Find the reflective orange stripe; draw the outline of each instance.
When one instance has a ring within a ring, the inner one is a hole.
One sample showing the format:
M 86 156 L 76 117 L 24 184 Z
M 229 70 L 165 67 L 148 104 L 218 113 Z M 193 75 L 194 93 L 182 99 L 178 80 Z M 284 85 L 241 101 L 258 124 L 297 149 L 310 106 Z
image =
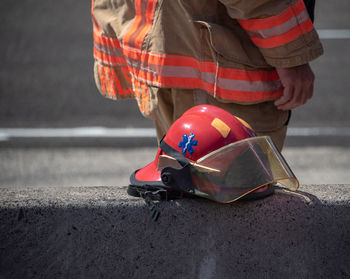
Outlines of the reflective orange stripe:
M 113 38 L 102 34 L 102 30 L 98 30 L 97 28 L 94 28 L 93 33 L 93 37 L 94 41 L 102 45 L 103 45 L 116 48 L 120 48 L 120 44 L 118 38 Z
M 150 99 L 148 85 L 133 78 L 132 80 L 134 87 L 135 95 L 140 111 L 146 114 L 149 114 Z
M 105 67 L 100 65 L 98 65 L 98 72 L 100 81 L 100 85 L 102 93 L 106 94 L 105 95 L 110 91 L 109 80 L 107 76 Z
M 233 100 L 241 102 L 261 102 L 269 100 L 273 100 L 279 98 L 283 93 L 283 89 L 277 90 L 277 91 L 255 92 L 246 93 L 246 91 L 243 95 L 242 92 L 227 90 L 221 89 L 217 89 L 217 91 L 216 96 L 227 100 Z
M 186 67 L 195 69 L 199 72 L 206 72 L 215 73 L 217 65 L 212 62 L 199 61 L 192 57 L 178 55 L 160 54 L 148 52 L 145 52 L 140 55 L 135 51 L 133 51 L 130 49 L 125 50 L 123 47 L 123 52 L 130 58 L 135 60 L 139 62 L 140 66 L 139 68 L 151 68 L 151 65 L 161 66 L 155 68 L 159 69 L 158 72 L 160 71 L 160 69 L 168 66 L 179 67 L 177 68 Z M 249 71 L 241 69 L 234 69 L 228 68 L 224 71 L 219 71 L 219 77 L 229 79 L 233 79 L 249 81 L 271 81 L 278 80 L 279 76 L 277 75 L 276 71 L 266 70 Z M 129 62 L 129 66 L 137 71 L 138 69 L 133 64 Z M 152 75 L 151 70 L 148 74 Z M 181 68 L 178 73 L 180 75 Z M 157 75 L 160 73 L 154 73 Z
M 224 70 L 220 71 L 219 76 L 220 78 L 231 79 L 247 81 L 274 81 L 279 80 L 279 76 L 275 70 L 260 70 L 250 71 L 239 69 L 232 70 L 230 69 L 226 69 L 228 70 Z
M 216 73 L 216 64 L 212 62 L 199 61 L 192 57 L 183 56 L 179 55 L 159 54 L 155 53 L 147 52 L 140 54 L 136 51 L 129 48 L 125 49 L 123 47 L 123 52 L 130 58 L 140 62 L 141 68 L 150 68 L 150 65 L 158 65 L 162 67 L 155 67 L 160 69 L 167 66 L 182 67 L 186 67 L 190 68 L 195 69 L 200 72 L 205 72 Z M 241 69 L 235 69 L 227 68 L 226 71 L 220 71 L 219 77 L 228 79 L 232 79 L 250 81 L 268 81 L 279 80 L 279 76 L 277 75 L 276 71 L 262 70 L 253 71 L 249 71 Z M 134 67 L 129 63 L 130 68 Z M 152 75 L 151 71 L 149 74 Z
M 123 44 L 127 46 L 135 47 L 136 48 L 141 49 L 143 41 L 151 28 L 154 18 L 155 11 L 158 0 L 135 0 L 135 17 L 132 25 L 123 38 Z
M 315 28 L 314 27 L 310 19 L 309 20 L 300 25 L 297 26 L 286 33 L 282 35 L 264 39 L 262 38 L 251 38 L 254 43 L 259 47 L 264 48 L 272 48 L 281 46 L 290 42 L 298 38 L 298 37 L 311 31 Z
M 101 84 L 102 85 L 103 83 L 104 91 L 103 91 L 106 95 L 115 96 L 115 97 L 117 96 L 117 92 L 115 87 L 110 68 L 105 66 L 100 66 L 100 77 L 102 77 Z M 101 87 L 102 89 L 102 86 Z
M 102 34 L 102 30 L 98 30 L 94 25 L 93 37 L 94 43 L 94 47 L 93 51 L 95 59 L 96 59 L 103 63 L 103 64 L 114 65 L 125 64 L 126 62 L 125 57 L 121 56 L 109 55 L 107 49 L 109 48 L 119 50 L 122 55 L 122 52 L 119 41 L 117 38 L 113 38 Z M 96 46 L 97 43 L 102 49 L 100 51 Z M 103 49 L 105 50 L 103 53 Z
M 116 87 L 118 91 L 119 95 L 131 95 L 134 93 L 128 88 L 126 89 L 122 88 L 122 87 L 116 74 L 113 68 L 111 68 L 110 71 L 111 73 L 110 78 L 113 83 Z M 125 71 L 124 68 L 126 67 L 123 67 L 122 69 L 123 73 Z M 124 77 L 128 76 L 124 74 Z M 129 76 L 128 78 L 130 79 Z
M 103 35 L 101 30 L 98 30 L 94 28 L 93 36 L 94 42 L 94 46 L 93 50 L 94 58 L 104 65 L 111 65 L 109 66 L 121 65 L 125 64 L 126 66 L 126 61 L 125 56 L 124 56 L 118 39 L 110 37 Z M 109 53 L 110 51 L 108 50 L 114 50 L 120 54 L 118 55 L 113 55 Z M 129 76 L 125 76 L 126 79 L 129 80 Z M 97 45 L 98 43 L 99 47 L 98 49 Z
M 149 95 L 148 88 L 147 84 L 143 83 L 141 84 L 142 96 L 142 105 L 143 111 L 144 113 L 149 114 L 149 102 L 150 100 Z
M 139 108 L 141 112 L 146 113 L 146 107 L 150 106 L 149 105 L 149 103 L 145 101 L 145 95 L 144 88 L 148 86 L 144 84 L 143 84 L 139 81 L 133 78 L 132 77 L 132 82 L 134 86 L 135 97 L 137 101 L 138 105 Z M 149 114 L 149 109 L 147 109 L 147 114 Z M 145 89 L 148 90 L 148 89 L 149 88 Z
M 256 19 L 238 20 L 241 26 L 246 30 L 253 30 L 266 29 L 280 25 L 301 12 L 306 9 L 305 5 L 303 1 L 304 0 L 298 0 L 296 3 L 285 10 L 281 13 L 277 15 L 270 17 L 260 19 Z
M 114 69 L 111 67 L 117 66 L 127 83 L 131 85 L 130 75 L 129 70 L 127 66 L 125 58 L 120 47 L 120 44 L 117 38 L 108 37 L 102 34 L 102 30 L 98 28 L 94 24 L 94 30 L 93 34 L 94 40 L 94 46 L 93 50 L 94 58 L 99 62 L 98 69 L 98 73 L 100 80 L 101 91 L 110 97 L 117 98 L 118 95 L 133 95 L 131 88 L 123 88 L 120 83 Z M 112 55 L 111 53 L 119 54 L 117 55 Z
M 142 61 L 146 61 L 151 64 L 160 65 L 172 65 L 181 66 L 196 67 L 197 64 L 198 66 L 198 60 L 192 57 L 186 56 L 166 54 L 162 54 L 149 52 L 142 52 L 136 49 L 128 47 L 124 45 L 122 47 L 124 53 L 126 57 L 137 60 Z M 205 63 L 207 62 L 202 62 Z
M 101 68 L 103 67 L 100 65 L 96 66 L 98 67 L 98 71 L 100 86 L 102 93 L 106 94 L 105 79 L 104 73 L 103 73 Z
M 100 83 L 101 90 L 104 94 L 109 96 L 110 97 L 117 98 L 118 95 L 128 95 L 132 94 L 130 90 L 128 89 L 123 89 L 119 82 L 118 83 L 118 78 L 115 72 L 114 73 L 114 69 L 107 66 L 99 65 L 98 63 L 98 72 Z
M 125 59 L 118 57 L 107 55 L 99 51 L 95 48 L 93 50 L 94 58 L 99 61 L 103 64 L 112 66 L 117 65 L 123 64 L 126 63 Z
M 249 71 L 241 69 L 221 68 L 217 69 L 217 65 L 212 62 L 204 62 L 194 59 L 196 58 L 177 55 L 170 55 L 155 53 L 140 52 L 137 50 L 123 46 L 123 50 L 124 54 L 128 55 L 127 60 L 131 73 L 135 79 L 147 84 L 159 87 L 192 88 L 196 88 L 203 89 L 210 93 L 222 98 L 239 101 L 260 101 L 272 99 L 281 96 L 283 89 L 276 71 L 272 70 Z M 216 72 L 218 73 L 216 78 Z
M 143 27 L 138 35 L 135 40 L 135 47 L 137 48 L 141 48 L 143 41 L 145 37 L 149 31 L 151 29 L 154 17 L 155 10 L 157 2 L 157 0 L 149 0 L 147 3 L 147 7 L 146 11 L 144 15 L 145 21 L 145 23 Z
M 158 75 L 157 77 L 147 72 L 140 70 L 137 73 L 137 79 L 142 82 L 151 85 L 159 87 L 190 88 L 188 89 L 194 88 L 206 90 L 209 93 L 213 94 L 215 85 L 214 83 L 207 82 L 199 78 L 167 77 Z M 241 91 L 234 87 L 230 88 L 224 88 L 220 87 L 220 79 L 218 79 L 219 84 L 216 87 L 216 96 L 219 97 L 230 100 L 243 101 L 263 101 L 267 100 L 274 99 L 282 95 L 283 89 L 281 85 L 279 87 L 279 81 L 276 81 L 277 83 L 275 90 L 253 91 L 246 91 L 248 90 Z M 234 85 L 235 81 L 232 81 Z M 265 83 L 262 80 L 261 83 Z
M 137 9 L 137 14 L 131 28 L 121 44 L 118 39 L 106 36 L 98 26 L 94 29 L 94 57 L 99 63 L 98 72 L 101 83 L 101 91 L 110 96 L 127 95 L 134 94 L 138 101 L 140 109 L 146 113 L 149 111 L 150 96 L 148 90 L 148 86 L 183 88 L 196 88 L 205 90 L 209 93 L 224 99 L 240 101 L 263 101 L 280 97 L 283 89 L 275 70 L 267 70 L 249 71 L 241 69 L 223 68 L 213 62 L 200 61 L 192 57 L 187 56 L 145 52 L 129 44 L 133 44 L 141 48 L 142 42 L 152 26 L 154 12 L 157 2 L 156 0 L 137 0 L 135 4 Z M 134 86 L 133 93 L 130 88 L 123 89 L 116 74 L 114 66 L 118 66 L 126 81 Z M 146 19 L 141 19 L 143 9 L 145 13 Z
M 296 39 L 300 36 L 309 32 L 314 29 L 313 25 L 308 15 L 304 2 L 300 0 L 292 6 L 288 8 L 280 14 L 272 17 L 261 19 L 241 20 L 237 20 L 240 24 L 247 32 L 253 42 L 260 48 L 272 48 L 281 46 L 290 42 Z
M 127 66 L 123 66 L 125 67 L 121 67 L 121 70 L 125 79 L 128 84 L 132 84 L 130 83 L 132 82 L 129 70 Z
M 241 69 L 236 69 L 217 67 L 216 63 L 199 61 L 191 57 L 140 52 L 134 49 L 128 48 L 123 49 L 124 53 L 130 55 L 124 60 L 128 65 L 128 71 L 136 80 L 145 84 L 161 87 L 190 88 L 198 88 L 225 99 L 240 101 L 258 101 L 276 98 L 282 94 L 282 86 L 280 83 L 278 73 L 274 70 L 267 70 L 249 71 Z M 110 64 L 117 64 L 121 62 L 120 57 L 109 56 L 106 62 L 104 54 L 95 50 L 95 56 L 102 61 Z M 140 102 L 140 107 L 147 108 L 141 104 L 149 102 L 145 99 L 148 95 L 143 88 L 139 85 L 135 87 L 138 100 L 144 100 Z M 126 66 L 121 68 L 125 76 L 130 82 L 130 79 L 127 74 Z
M 142 0 L 136 0 L 135 3 L 135 17 L 132 25 L 130 29 L 127 33 L 123 38 L 123 43 L 127 45 L 134 45 L 133 42 L 132 37 L 135 36 L 136 32 L 139 30 L 139 26 L 142 20 Z

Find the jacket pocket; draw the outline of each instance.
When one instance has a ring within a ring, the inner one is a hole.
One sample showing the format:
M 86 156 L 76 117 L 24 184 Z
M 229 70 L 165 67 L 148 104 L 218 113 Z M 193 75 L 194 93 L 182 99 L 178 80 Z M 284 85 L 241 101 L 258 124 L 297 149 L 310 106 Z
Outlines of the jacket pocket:
M 251 41 L 248 36 L 238 23 L 231 28 L 213 23 L 202 21 L 194 21 L 194 24 L 200 25 L 201 29 L 207 30 L 209 46 L 217 55 L 218 62 L 224 66 L 229 66 L 233 63 L 239 64 L 255 68 L 271 68 L 271 66 L 267 63 L 259 50 Z

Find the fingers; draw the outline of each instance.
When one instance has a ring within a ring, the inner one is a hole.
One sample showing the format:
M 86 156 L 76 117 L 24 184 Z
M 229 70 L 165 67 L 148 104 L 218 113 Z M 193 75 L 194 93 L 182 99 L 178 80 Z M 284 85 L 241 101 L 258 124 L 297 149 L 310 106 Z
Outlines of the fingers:
M 308 100 L 312 98 L 313 94 L 314 82 L 314 75 L 311 69 L 308 64 L 288 69 L 277 69 L 280 76 L 281 81 L 284 88 L 283 94 L 280 98 L 275 101 L 277 108 L 281 110 L 289 110 L 294 109 L 305 104 Z
M 285 110 L 285 107 L 288 106 L 288 105 L 293 97 L 294 93 L 294 87 L 290 86 L 289 87 L 285 87 L 284 90 L 283 95 L 278 99 L 274 102 L 278 109 Z
M 306 89 L 306 88 L 299 86 L 295 86 L 293 90 L 293 94 L 288 101 L 283 103 L 284 104 L 277 105 L 277 108 L 281 110 L 291 110 L 303 105 L 307 102 L 309 94 L 309 90 Z M 289 89 L 288 91 L 290 92 L 291 90 Z
M 303 100 L 304 100 L 305 89 L 301 84 L 297 82 L 294 86 L 293 95 L 289 101 L 282 106 L 280 106 L 280 109 L 283 110 L 291 110 L 296 108 L 304 104 Z
M 279 110 L 291 110 L 301 106 L 305 104 L 312 96 L 313 89 L 313 85 L 309 86 L 304 86 L 300 84 L 296 84 L 295 86 L 289 87 L 284 89 L 284 92 L 282 97 L 275 101 L 275 104 Z

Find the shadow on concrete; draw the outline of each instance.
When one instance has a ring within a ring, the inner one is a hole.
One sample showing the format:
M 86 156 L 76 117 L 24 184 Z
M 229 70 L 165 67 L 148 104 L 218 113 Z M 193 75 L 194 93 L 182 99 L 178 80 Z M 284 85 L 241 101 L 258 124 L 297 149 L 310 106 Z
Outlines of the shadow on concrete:
M 0 205 L 0 278 L 350 278 L 350 263 L 349 202 L 320 200 L 314 195 L 300 191 L 294 194 L 278 190 L 276 194 L 263 200 L 222 205 L 201 199 L 186 199 L 160 203 L 161 217 L 157 223 L 151 221 L 148 210 L 141 200 L 124 195 L 124 189 L 110 187 L 102 188 L 70 189 L 64 195 L 51 194 L 45 189 L 30 191 L 4 191 L 8 201 Z M 35 199 L 39 195 L 43 195 L 43 199 Z

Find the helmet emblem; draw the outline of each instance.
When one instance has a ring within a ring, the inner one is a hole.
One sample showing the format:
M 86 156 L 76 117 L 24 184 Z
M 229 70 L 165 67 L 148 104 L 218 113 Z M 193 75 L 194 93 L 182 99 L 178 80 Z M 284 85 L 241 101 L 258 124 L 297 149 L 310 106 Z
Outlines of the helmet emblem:
M 183 134 L 182 136 L 182 140 L 179 144 L 178 147 L 182 148 L 182 154 L 185 155 L 186 155 L 187 151 L 191 154 L 194 152 L 193 146 L 197 146 L 198 140 L 194 140 L 195 135 L 194 133 L 190 133 L 190 134 L 188 137 L 187 134 Z

